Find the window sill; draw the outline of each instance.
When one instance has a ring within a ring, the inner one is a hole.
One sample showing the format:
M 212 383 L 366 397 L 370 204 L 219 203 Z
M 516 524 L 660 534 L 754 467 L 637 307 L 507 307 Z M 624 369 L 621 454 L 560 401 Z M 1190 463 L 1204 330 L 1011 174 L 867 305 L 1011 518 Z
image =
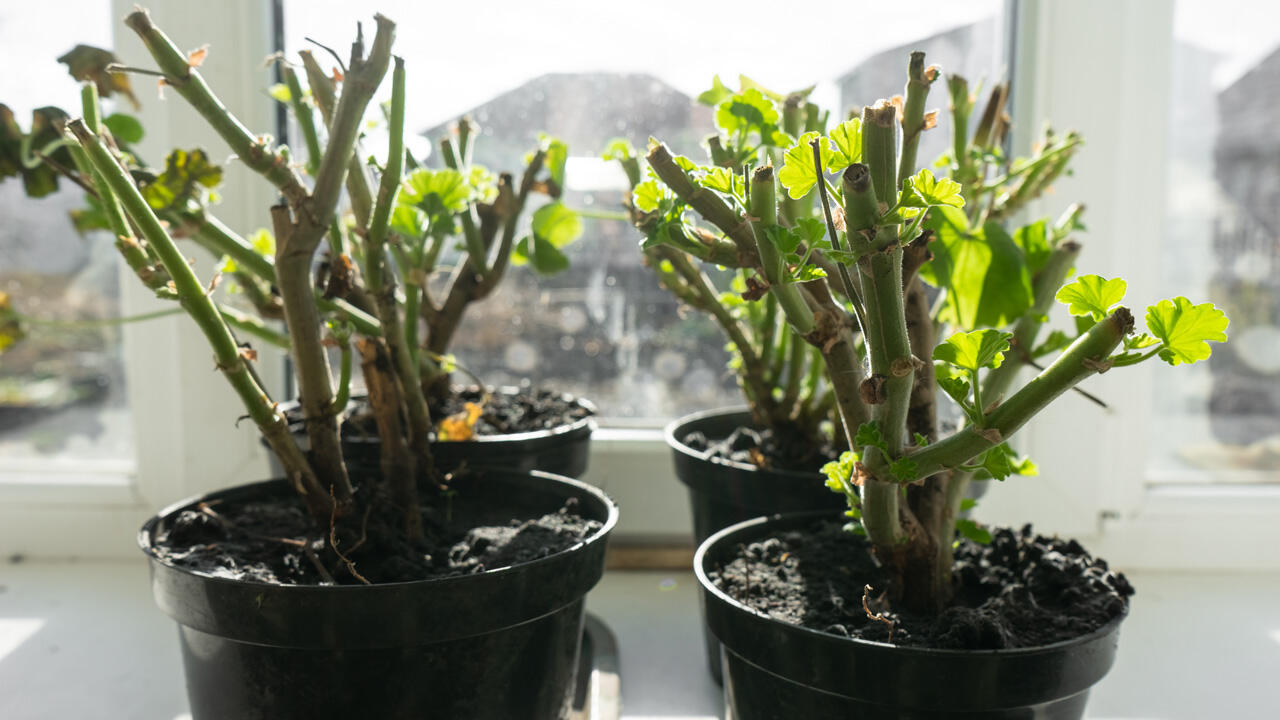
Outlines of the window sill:
M 183 680 L 173 623 L 152 605 L 145 562 L 29 563 L 6 566 L 0 590 L 0 717 L 15 720 L 93 716 L 109 706 L 113 716 L 175 720 L 187 717 Z M 1270 599 L 1280 595 L 1280 573 L 1257 574 L 1141 572 L 1130 577 L 1139 591 L 1124 629 L 1117 666 L 1093 691 L 1088 718 L 1095 720 L 1143 719 L 1194 720 L 1210 717 L 1262 717 L 1275 707 L 1270 679 L 1280 672 L 1280 631 Z M 690 572 L 610 571 L 588 598 L 588 608 L 608 624 L 617 637 L 625 719 L 714 720 L 720 717 L 720 692 L 705 672 L 695 579 Z M 1195 658 L 1215 658 L 1211 664 L 1187 662 Z

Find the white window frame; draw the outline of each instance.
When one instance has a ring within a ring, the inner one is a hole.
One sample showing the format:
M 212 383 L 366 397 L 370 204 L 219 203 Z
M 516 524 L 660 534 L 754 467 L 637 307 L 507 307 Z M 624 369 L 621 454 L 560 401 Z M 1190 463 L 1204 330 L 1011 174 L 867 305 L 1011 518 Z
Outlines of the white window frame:
M 7 556 L 102 558 L 136 557 L 135 533 L 140 524 L 159 507 L 187 496 L 270 475 L 269 464 L 251 423 L 233 423 L 244 411 L 217 373 L 206 339 L 184 315 L 123 326 L 123 347 L 128 398 L 138 444 L 134 463 L 107 463 L 90 471 L 61 472 L 25 462 L 24 472 L 0 471 L 0 552 Z M 154 0 L 148 3 L 152 15 L 180 47 L 193 49 L 209 41 L 212 59 L 202 71 L 222 94 L 223 101 L 253 128 L 274 128 L 274 110 L 261 85 L 243 82 L 246 77 L 266 74 L 261 60 L 273 51 L 271 3 L 254 0 L 229 0 L 217 3 L 190 3 L 179 0 Z M 170 89 L 166 101 L 157 100 L 155 85 L 138 76 L 133 83 L 144 104 L 139 116 L 147 134 L 139 149 L 152 162 L 160 162 L 170 147 L 204 147 L 219 161 L 228 154 L 225 146 Z M 242 232 L 267 225 L 267 209 L 261 199 L 270 196 L 270 187 L 231 161 L 219 217 Z M 146 67 L 154 65 L 138 38 L 118 21 L 134 8 L 133 0 L 110 0 L 115 51 L 124 63 Z M 130 315 L 173 306 L 151 296 L 120 262 L 121 314 Z M 259 371 L 274 394 L 283 389 L 283 354 L 260 348 Z M 214 262 L 202 251 L 191 248 L 199 276 L 210 278 Z M 32 61 L 54 62 L 53 56 Z
M 1015 151 L 1026 153 L 1045 120 L 1080 131 L 1088 144 L 1075 163 L 1075 177 L 1058 182 L 1057 192 L 1028 215 L 1055 214 L 1070 200 L 1089 206 L 1081 267 L 1090 272 L 1127 277 L 1134 305 L 1158 297 L 1154 272 L 1139 273 L 1143 257 L 1158 249 L 1165 204 L 1166 114 L 1174 6 L 1163 0 L 1047 2 L 1043 0 L 1009 0 L 1006 22 L 1016 23 L 1013 101 Z M 1075 398 L 1064 398 L 1021 435 L 1022 447 L 1040 463 L 1042 477 L 1014 479 L 991 489 L 978 509 L 980 520 L 1004 524 L 1035 523 L 1041 530 L 1080 537 L 1096 552 L 1123 568 L 1280 568 L 1280 553 L 1222 552 L 1224 540 L 1238 547 L 1275 547 L 1280 533 L 1280 487 L 1148 486 L 1146 426 L 1151 412 L 1152 373 L 1173 371 L 1150 364 L 1096 377 L 1089 386 L 1114 408 L 1105 412 Z M 139 438 L 144 437 L 132 483 L 7 483 L 0 477 L 0 552 L 47 556 L 132 557 L 134 530 L 156 507 L 188 495 L 267 476 L 266 455 L 248 423 L 237 429 L 227 419 L 241 414 L 234 397 L 215 376 L 205 338 L 182 316 L 126 328 L 125 347 L 130 397 Z M 244 77 L 263 72 L 260 59 L 271 49 L 271 2 L 232 0 L 208 6 L 176 0 L 152 0 L 150 11 L 183 48 L 211 43 L 210 61 L 201 70 L 251 128 L 274 128 L 272 101 Z M 691 525 L 685 490 L 672 476 L 670 453 L 658 430 L 605 428 L 595 435 L 588 479 L 607 489 L 624 508 L 616 540 L 651 542 L 688 541 Z M 149 158 L 176 144 L 205 146 L 216 156 L 227 148 L 175 98 L 160 104 L 148 97 L 143 114 Z M 233 164 L 220 216 L 242 231 L 265 225 L 267 186 Z M 149 63 L 133 34 L 117 27 L 117 51 L 126 62 Z M 142 312 L 156 305 L 130 278 L 125 278 L 125 312 Z M 274 391 L 282 388 L 282 363 L 265 357 L 260 363 Z M 114 18 L 131 10 L 132 0 L 112 0 Z M 210 264 L 202 257 L 197 265 L 207 277 Z M 1110 200 L 1125 190 L 1125 207 Z M 1067 442 L 1060 428 L 1072 428 Z
M 1016 3 L 1017 43 L 1014 92 L 1015 150 L 1024 155 L 1047 120 L 1056 128 L 1079 130 L 1087 144 L 1073 162 L 1075 176 L 1058 182 L 1056 191 L 1028 216 L 1059 214 L 1069 201 L 1084 202 L 1089 230 L 1080 237 L 1085 247 L 1078 264 L 1082 271 L 1128 279 L 1128 298 L 1141 322 L 1142 307 L 1159 298 L 1158 278 L 1146 258 L 1157 257 L 1166 220 L 1168 115 L 1174 3 L 1161 0 L 1051 2 L 1034 0 Z M 1147 464 L 1154 374 L 1178 371 L 1155 361 L 1090 379 L 1088 386 L 1114 408 L 1105 412 L 1077 398 L 1065 397 L 1023 432 L 1023 447 L 1040 465 L 1042 477 L 1012 479 L 992 490 L 977 511 L 982 519 L 1006 525 L 1034 521 L 1040 529 L 1081 538 L 1094 552 L 1127 569 L 1280 569 L 1280 554 L 1245 550 L 1275 546 L 1280 534 L 1280 485 L 1156 485 Z

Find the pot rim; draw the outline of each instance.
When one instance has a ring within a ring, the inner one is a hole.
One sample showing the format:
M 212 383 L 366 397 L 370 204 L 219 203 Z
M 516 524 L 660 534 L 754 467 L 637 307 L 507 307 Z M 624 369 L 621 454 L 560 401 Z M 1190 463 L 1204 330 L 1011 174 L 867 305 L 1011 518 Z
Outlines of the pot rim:
M 518 433 L 491 435 L 479 435 L 467 440 L 432 440 L 433 445 L 456 447 L 471 443 L 479 444 L 494 443 L 517 443 L 531 440 L 551 438 L 584 432 L 591 433 L 597 429 L 596 417 L 598 410 L 594 404 L 586 399 L 567 392 L 560 392 L 559 397 L 589 411 L 590 414 L 570 423 L 549 428 Z M 366 436 L 342 438 L 342 442 L 357 445 L 362 445 L 378 443 L 378 439 Z M 514 395 L 525 389 L 514 385 L 503 385 L 491 387 L 493 392 Z M 296 399 L 279 404 L 281 411 L 286 411 L 300 405 Z M 355 394 L 348 402 L 348 409 L 360 399 L 368 396 Z
M 671 421 L 663 429 L 664 440 L 673 451 L 696 461 L 710 463 L 746 472 L 765 472 L 783 477 L 800 478 L 821 482 L 821 474 L 816 468 L 813 472 L 783 469 L 764 469 L 755 465 L 711 456 L 710 452 L 694 450 L 676 437 L 677 431 L 689 424 L 729 415 L 744 414 L 750 420 L 750 408 L 744 405 L 735 405 L 700 411 L 686 415 Z M 750 427 L 749 423 L 739 427 Z
M 837 635 L 783 621 L 739 602 L 717 587 L 707 576 L 704 565 L 711 547 L 731 534 L 780 520 L 807 516 L 815 518 L 834 516 L 826 511 L 811 511 L 761 516 L 730 525 L 709 536 L 696 550 L 693 562 L 695 575 L 704 592 L 709 593 L 736 612 L 748 614 L 759 620 L 763 620 L 790 632 L 798 633 L 813 639 L 827 642 L 840 641 L 862 646 L 877 652 L 890 652 L 909 656 L 948 657 L 956 658 L 982 656 L 1009 658 L 1026 657 L 1057 652 L 1074 645 L 1081 644 L 1113 633 L 1128 614 L 1130 604 L 1126 602 L 1124 612 L 1093 632 L 1047 645 L 1017 648 L 974 650 L 904 646 Z
M 136 537 L 139 548 L 149 561 L 198 579 L 202 582 L 238 586 L 250 585 L 271 588 L 273 592 L 296 593 L 315 593 L 396 592 L 408 588 L 431 584 L 441 587 L 477 579 L 495 577 L 557 561 L 564 555 L 607 540 L 619 519 L 618 505 L 602 489 L 579 480 L 538 470 L 518 471 L 484 468 L 483 472 L 499 472 L 536 477 L 568 485 L 595 497 L 605 505 L 607 515 L 600 528 L 589 537 L 551 555 L 526 562 L 462 575 L 366 585 L 314 585 L 280 584 L 222 577 L 171 564 L 155 555 L 153 538 L 155 527 L 161 520 L 210 497 L 232 490 L 247 491 L 251 488 L 280 484 L 287 485 L 287 478 L 275 478 L 242 484 L 192 496 L 170 504 L 154 514 L 138 530 Z

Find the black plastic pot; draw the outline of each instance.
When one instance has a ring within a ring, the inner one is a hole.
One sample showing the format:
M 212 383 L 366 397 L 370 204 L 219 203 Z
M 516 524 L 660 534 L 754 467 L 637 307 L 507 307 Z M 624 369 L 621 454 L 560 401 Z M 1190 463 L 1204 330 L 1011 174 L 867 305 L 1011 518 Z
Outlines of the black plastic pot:
M 726 704 L 734 720 L 792 720 L 796 718 L 855 718 L 873 720 L 1078 720 L 1083 716 L 1089 689 L 1107 673 L 1115 660 L 1121 617 L 1088 636 L 1043 647 L 985 651 L 931 650 L 855 640 L 787 624 L 742 605 L 716 588 L 706 576 L 709 569 L 727 563 L 739 546 L 771 533 L 806 525 L 822 513 L 799 513 L 746 521 L 717 532 L 699 547 L 694 560 L 706 621 L 722 644 Z
M 682 441 L 691 433 L 698 432 L 713 440 L 726 438 L 740 427 L 754 427 L 749 411 L 743 407 L 705 411 L 686 416 L 671 423 L 665 428 L 666 441 L 672 450 L 676 476 L 688 489 L 694 524 L 694 534 L 697 545 L 721 528 L 751 518 L 775 513 L 825 509 L 838 510 L 846 507 L 845 498 L 827 488 L 817 467 L 807 472 L 766 469 L 744 463 L 710 458 L 705 452 L 692 449 Z
M 603 523 L 601 530 L 581 544 L 541 560 L 467 576 L 367 586 L 285 586 L 229 580 L 179 569 L 157 560 L 151 549 L 154 537 L 174 515 L 200 502 L 277 496 L 292 492 L 281 479 L 236 487 L 173 505 L 148 522 L 139 533 L 139 544 L 151 560 L 152 590 L 159 607 L 178 622 L 193 720 L 274 720 L 338 718 L 558 719 L 568 717 L 583 623 L 583 598 L 602 576 L 607 537 L 617 521 L 617 507 L 601 490 L 577 481 L 545 474 L 490 470 L 475 478 L 458 480 L 452 510 L 457 518 L 480 525 L 554 512 L 576 497 L 580 515 Z
M 844 497 L 827 489 L 817 468 L 810 472 L 763 469 L 749 464 L 709 458 L 708 454 L 685 445 L 683 439 L 695 431 L 713 440 L 726 438 L 740 427 L 754 427 L 750 413 L 744 406 L 706 411 L 686 416 L 671 423 L 665 428 L 666 441 L 671 448 L 677 478 L 687 487 L 694 524 L 695 544 L 700 544 L 709 536 L 724 527 L 752 518 L 776 513 L 811 510 L 842 510 L 847 506 Z M 704 622 L 703 631 L 709 672 L 716 683 L 722 682 L 719 643 Z
M 593 417 L 588 416 L 569 424 L 550 429 L 516 434 L 481 436 L 465 441 L 436 441 L 431 444 L 438 469 L 446 472 L 465 463 L 468 467 L 491 467 L 524 472 L 535 470 L 574 478 L 581 477 L 587 469 L 591 434 L 596 426 Z M 349 467 L 375 469 L 379 467 L 380 440 L 376 437 L 343 435 L 343 448 Z M 565 397 L 594 414 L 595 408 L 585 399 Z M 300 422 L 291 425 L 294 434 L 305 442 L 305 431 Z M 493 392 L 514 394 L 520 391 L 514 387 L 502 387 Z M 297 402 L 281 405 L 286 413 L 297 408 Z M 363 398 L 355 398 L 352 402 L 360 402 Z

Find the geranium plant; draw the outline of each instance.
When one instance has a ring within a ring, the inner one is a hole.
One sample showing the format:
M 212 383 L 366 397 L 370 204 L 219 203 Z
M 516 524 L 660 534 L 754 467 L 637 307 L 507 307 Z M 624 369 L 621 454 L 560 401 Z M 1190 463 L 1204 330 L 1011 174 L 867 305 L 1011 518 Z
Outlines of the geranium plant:
M 220 103 L 198 74 L 207 50 L 184 53 L 134 16 L 129 21 L 146 43 L 160 71 L 121 67 L 109 51 L 82 45 L 61 58 L 75 78 L 93 83 L 85 92 L 132 93 L 127 72 L 158 75 L 161 92 L 170 88 L 191 104 L 230 146 L 236 157 L 271 181 L 286 198 L 301 196 L 296 185 L 312 177 L 318 188 L 322 163 L 339 132 L 354 133 L 345 175 L 331 192 L 347 191 L 345 204 L 335 195 L 335 210 L 314 248 L 320 260 L 310 286 L 322 325 L 321 342 L 340 349 L 340 372 L 333 392 L 339 406 L 346 407 L 352 373 L 354 336 L 380 336 L 387 340 L 392 359 L 414 373 L 429 402 L 441 404 L 453 391 L 449 373 L 458 366 L 448 350 L 470 306 L 492 295 L 512 265 L 526 264 L 543 275 L 563 271 L 569 264 L 561 249 L 581 236 L 579 216 L 560 202 L 568 149 L 563 142 L 545 135 L 526 159 L 521 177 L 495 173 L 470 161 L 479 128 L 464 117 L 439 144 L 440 167 L 431 168 L 403 148 L 403 106 L 383 107 L 384 125 L 394 139 L 384 164 L 375 163 L 363 147 L 364 115 L 349 129 L 336 125 L 348 67 L 324 68 L 310 49 L 299 52 L 299 67 L 278 59 L 283 82 L 271 89 L 272 96 L 289 107 L 306 150 L 306 161 L 296 160 L 289 147 L 249 133 Z M 284 256 L 279 251 L 281 225 L 242 236 L 217 217 L 216 208 L 224 172 L 205 149 L 173 149 L 160 167 L 148 167 L 134 147 L 143 138 L 143 127 L 127 113 L 117 112 L 100 120 L 104 137 L 171 238 L 196 243 L 220 260 L 213 284 L 223 281 L 246 302 L 216 304 L 225 321 L 240 333 L 290 350 L 292 340 L 264 321 L 285 319 L 284 286 L 276 277 Z M 88 190 L 86 208 L 71 215 L 78 231 L 119 230 L 88 169 L 78 166 L 57 130 L 69 116 L 57 107 L 37 110 L 29 132 L 23 133 L 2 105 L 6 145 L 16 159 L 0 176 L 20 174 L 33 198 L 56 190 L 59 174 Z M 141 280 L 165 298 L 171 278 L 159 255 L 144 241 L 136 248 L 116 243 Z M 452 423 L 438 417 L 435 430 L 457 440 L 470 437 L 477 414 L 470 408 Z M 528 234 L 522 234 L 526 208 L 538 193 L 551 199 L 532 212 Z M 301 266 L 284 272 L 301 277 Z
M 746 270 L 745 291 L 729 304 L 757 305 L 761 317 L 772 307 L 821 356 L 849 450 L 823 469 L 830 488 L 848 497 L 850 529 L 866 535 L 878 558 L 892 570 L 892 600 L 913 611 L 936 612 L 950 601 L 953 546 L 967 483 L 978 475 L 1000 479 L 1035 469 L 1008 446 L 1010 437 L 1048 404 L 1092 375 L 1158 358 L 1174 366 L 1206 359 L 1210 341 L 1225 341 L 1226 316 L 1214 306 L 1176 297 L 1146 307 L 1144 333 L 1135 333 L 1136 317 L 1123 305 L 1125 281 L 1084 274 L 1065 284 L 1081 247 L 1068 237 L 1078 226 L 1079 208 L 1071 208 L 1059 222 L 1037 221 L 1010 233 L 1002 223 L 1062 174 L 1080 138 L 1048 133 L 1034 156 L 1009 161 L 1000 150 L 1008 124 L 999 87 L 970 134 L 973 99 L 963 78 L 950 77 L 954 146 L 933 170 L 916 168 L 920 136 L 936 125 L 937 113 L 926 110 L 928 92 L 942 74 L 913 52 L 903 97 L 878 102 L 830 128 L 799 95 L 783 99 L 746 84 L 736 93 L 717 82 L 717 117 L 722 133 L 710 147 L 710 165 L 700 165 L 652 140 L 646 159 L 651 177 L 643 181 L 638 163 L 632 165 L 633 199 L 648 252 L 660 262 L 659 271 L 688 282 L 694 276 L 679 270 L 694 259 Z M 939 427 L 936 389 L 952 397 L 964 420 L 949 434 Z M 1043 332 L 1055 297 L 1075 319 L 1074 332 Z M 1018 370 L 1031 363 L 1040 373 L 1016 388 Z M 981 541 L 984 529 L 966 520 L 959 529 Z
M 230 113 L 199 73 L 207 51 L 183 52 L 139 9 L 125 19 L 156 60 L 156 70 L 121 67 L 107 51 L 84 49 L 70 68 L 83 85 L 81 119 L 48 108 L 36 116 L 47 121 L 23 134 L 5 112 L 6 148 L 21 158 L 5 174 L 22 174 L 32 195 L 53 190 L 58 173 L 86 189 L 90 207 L 74 216 L 80 229 L 108 228 L 135 276 L 161 298 L 174 300 L 194 319 L 214 349 L 216 365 L 238 395 L 321 528 L 344 524 L 361 507 L 380 501 L 409 539 L 422 537 L 417 489 L 441 483 L 429 444 L 436 433 L 427 402 L 450 391 L 448 347 L 468 306 L 490 294 L 513 263 L 527 262 L 545 273 L 561 270 L 568 263 L 559 249 L 581 233 L 577 216 L 558 202 L 568 150 L 562 142 L 546 137 L 528 159 L 521 177 L 497 176 L 469 161 L 476 128 L 465 120 L 440 144 L 444 167 L 429 170 L 404 149 L 406 76 L 403 60 L 391 56 L 395 24 L 379 15 L 371 43 L 360 32 L 344 66 L 327 72 L 308 50 L 300 53 L 309 88 L 304 90 L 295 67 L 281 61 L 284 83 L 272 93 L 292 108 L 306 146 L 305 161 L 270 137 L 253 133 Z M 147 169 L 131 146 L 141 139 L 141 126 L 126 114 L 102 117 L 98 93 L 129 91 L 128 74 L 156 75 L 162 91 L 178 94 L 220 135 L 238 159 L 270 182 L 282 198 L 271 209 L 273 229 L 242 238 L 216 218 L 213 208 L 222 173 L 203 150 L 173 150 L 162 169 Z M 338 431 L 348 396 L 354 353 L 358 351 L 380 443 L 382 478 L 358 503 Z M 257 377 L 250 337 L 286 346 L 296 367 L 305 442 L 290 432 L 290 424 Z M 384 112 L 389 145 L 380 163 L 360 147 L 367 109 L 389 70 L 392 93 Z M 223 260 L 217 275 L 199 278 L 177 240 L 191 239 Z M 243 313 L 219 301 L 213 292 L 223 275 L 233 278 L 257 313 Z M 430 279 L 450 256 L 457 259 L 441 298 L 432 297 Z M 534 193 L 554 199 L 533 213 L 531 233 L 520 238 L 522 216 Z M 279 333 L 264 321 L 283 318 L 288 333 Z M 330 349 L 340 349 L 339 372 L 330 367 Z M 475 420 L 471 415 L 453 435 L 465 435 Z M 349 210 L 340 203 L 345 188 Z

